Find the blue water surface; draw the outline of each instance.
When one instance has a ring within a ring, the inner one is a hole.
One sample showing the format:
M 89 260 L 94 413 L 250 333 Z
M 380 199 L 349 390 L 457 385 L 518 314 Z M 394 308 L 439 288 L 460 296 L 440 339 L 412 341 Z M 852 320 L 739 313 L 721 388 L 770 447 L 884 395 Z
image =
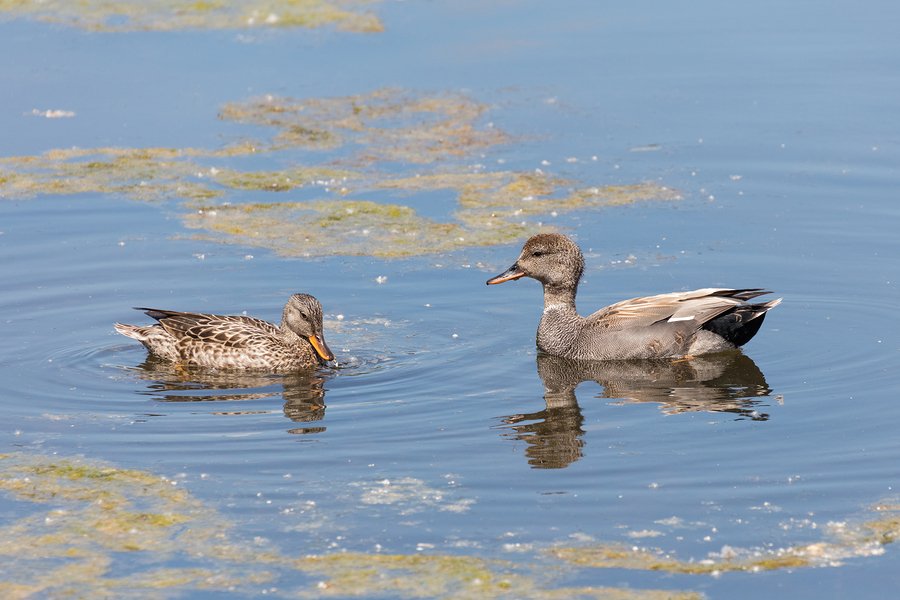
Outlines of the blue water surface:
M 895 33 L 900 7 L 890 2 L 638 3 L 516 2 L 386 2 L 372 6 L 387 28 L 378 34 L 291 30 L 95 33 L 23 20 L 0 22 L 0 80 L 0 156 L 23 156 L 68 147 L 218 147 L 254 133 L 254 127 L 217 120 L 219 106 L 266 93 L 301 98 L 362 94 L 384 87 L 467 94 L 491 107 L 485 118 L 519 139 L 465 161 L 527 171 L 537 169 L 591 185 L 655 182 L 678 190 L 683 199 L 561 214 L 549 223 L 578 239 L 588 263 L 578 300 L 583 314 L 627 297 L 702 287 L 766 287 L 785 299 L 739 356 L 697 367 L 696 372 L 605 369 L 571 380 L 560 406 L 551 406 L 533 340 L 541 305 L 539 285 L 530 279 L 487 288 L 483 281 L 510 266 L 519 243 L 399 259 L 360 257 L 290 258 L 260 249 L 196 239 L 180 218 L 186 210 L 178 201 L 143 202 L 102 194 L 0 199 L 0 416 L 0 451 L 89 458 L 169 476 L 234 523 L 238 538 L 266 538 L 289 556 L 328 552 L 449 553 L 508 560 L 528 570 L 553 546 L 606 542 L 654 548 L 689 561 L 731 548 L 774 551 L 824 540 L 829 524 L 874 520 L 873 504 L 896 502 L 900 445 L 898 290 L 900 37 Z M 313 292 L 325 306 L 327 339 L 341 364 L 319 372 L 316 386 L 284 376 L 186 377 L 146 365 L 144 348 L 112 331 L 112 322 L 147 322 L 132 305 L 251 315 L 276 321 L 289 294 Z M 698 576 L 626 569 L 571 568 L 555 585 L 691 590 L 716 598 L 883 598 L 900 584 L 898 550 L 889 543 L 878 553 L 851 552 L 836 566 Z M 453 213 L 446 194 L 395 200 L 432 217 Z M 75 111 L 74 119 L 43 119 L 30 112 L 55 108 Z M 6 501 L 0 508 L 10 522 L 33 509 Z M 279 571 L 280 586 L 300 585 L 301 576 Z M 392 502 L 373 501 L 386 489 L 400 490 Z

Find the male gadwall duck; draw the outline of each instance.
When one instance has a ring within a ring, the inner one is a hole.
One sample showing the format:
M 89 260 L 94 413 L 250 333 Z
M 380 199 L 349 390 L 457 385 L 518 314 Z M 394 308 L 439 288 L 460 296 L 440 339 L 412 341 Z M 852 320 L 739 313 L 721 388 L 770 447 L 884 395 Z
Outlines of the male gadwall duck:
M 516 262 L 506 271 L 488 280 L 487 284 L 497 284 L 527 276 L 541 281 L 544 292 L 544 309 L 537 333 L 537 348 L 544 353 L 567 358 L 591 360 L 673 358 L 712 353 L 739 347 L 749 341 L 759 330 L 767 311 L 781 303 L 781 298 L 766 303 L 750 304 L 745 301 L 770 292 L 760 289 L 731 289 L 709 288 L 630 299 L 608 306 L 587 317 L 580 316 L 576 311 L 575 296 L 584 267 L 584 258 L 577 244 L 563 234 L 537 234 L 527 240 Z
M 160 323 L 148 326 L 140 326 L 117 323 L 113 326 L 119 333 L 139 341 L 155 356 L 185 365 L 221 369 L 252 369 L 278 371 L 287 371 L 310 368 L 335 357 L 324 341 L 322 307 L 315 297 L 305 294 L 293 294 L 285 306 L 280 327 L 250 316 L 225 316 L 144 308 L 137 308 Z

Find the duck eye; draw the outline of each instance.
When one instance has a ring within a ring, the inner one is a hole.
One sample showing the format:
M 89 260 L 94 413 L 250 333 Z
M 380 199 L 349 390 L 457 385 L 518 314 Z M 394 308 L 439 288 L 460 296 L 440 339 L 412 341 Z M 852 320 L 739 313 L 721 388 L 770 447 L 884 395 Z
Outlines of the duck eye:
M 540 257 L 544 255 L 546 253 L 542 251 L 533 251 L 532 253 L 532 257 Z

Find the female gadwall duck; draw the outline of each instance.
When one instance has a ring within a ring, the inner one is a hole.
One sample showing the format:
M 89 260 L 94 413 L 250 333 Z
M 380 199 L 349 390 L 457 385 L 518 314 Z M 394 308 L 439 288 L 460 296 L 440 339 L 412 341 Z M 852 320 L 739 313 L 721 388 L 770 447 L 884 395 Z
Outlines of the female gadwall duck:
M 575 296 L 584 267 L 584 258 L 577 244 L 561 234 L 537 234 L 526 242 L 516 262 L 506 271 L 488 280 L 487 284 L 497 284 L 527 276 L 541 281 L 544 292 L 544 309 L 537 333 L 537 348 L 544 353 L 567 358 L 591 360 L 673 358 L 711 353 L 739 347 L 749 341 L 759 330 L 767 311 L 779 304 L 781 299 L 752 305 L 744 301 L 769 292 L 761 289 L 731 289 L 709 288 L 630 299 L 608 306 L 587 317 L 580 316 L 576 311 Z
M 148 326 L 139 326 L 116 323 L 114 327 L 119 333 L 139 341 L 154 355 L 178 363 L 194 366 L 227 369 L 262 369 L 276 371 L 288 371 L 312 367 L 335 358 L 324 341 L 322 307 L 315 297 L 305 294 L 293 294 L 285 306 L 280 327 L 250 316 L 225 316 L 144 308 L 137 308 L 160 323 Z

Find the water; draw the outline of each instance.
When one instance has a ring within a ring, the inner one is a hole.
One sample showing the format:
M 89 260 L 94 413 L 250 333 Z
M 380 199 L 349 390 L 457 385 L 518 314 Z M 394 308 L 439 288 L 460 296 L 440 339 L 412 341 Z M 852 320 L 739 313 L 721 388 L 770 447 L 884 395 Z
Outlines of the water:
M 525 593 L 586 587 L 697 592 L 712 597 L 881 597 L 899 583 L 897 549 L 864 536 L 890 528 L 873 506 L 896 504 L 899 335 L 892 316 L 900 298 L 897 243 L 900 140 L 893 115 L 900 88 L 895 8 L 890 2 L 735 6 L 712 3 L 630 5 L 456 2 L 375 4 L 387 31 L 366 35 L 319 30 L 94 33 L 20 20 L 1 23 L 3 54 L 20 57 L 0 67 L 0 155 L 21 156 L 67 147 L 219 147 L 265 129 L 215 120 L 219 106 L 267 93 L 300 98 L 362 94 L 387 85 L 412 90 L 462 91 L 492 106 L 485 118 L 520 140 L 465 155 L 460 165 L 548 172 L 589 186 L 655 181 L 681 192 L 682 201 L 641 203 L 541 217 L 578 238 L 588 262 L 578 301 L 582 314 L 631 296 L 710 286 L 766 287 L 785 299 L 741 354 L 682 364 L 577 367 L 536 357 L 534 336 L 541 305 L 539 285 L 528 280 L 487 288 L 483 281 L 510 265 L 521 242 L 394 259 L 359 256 L 289 257 L 258 247 L 197 239 L 180 217 L 191 210 L 178 198 L 144 202 L 98 192 L 0 200 L 0 346 L 2 449 L 18 464 L 79 461 L 162 475 L 210 512 L 190 513 L 198 526 L 227 532 L 219 553 L 186 542 L 182 530 L 155 548 L 128 554 L 106 540 L 77 560 L 111 560 L 96 577 L 69 583 L 78 594 L 107 589 L 147 594 L 138 577 L 163 568 L 202 568 L 210 579 L 163 586 L 162 595 L 338 593 L 369 596 Z M 143 347 L 113 332 L 113 321 L 147 322 L 134 306 L 249 314 L 276 321 L 289 294 L 313 292 L 326 308 L 326 337 L 341 364 L 307 377 L 192 373 L 147 361 Z M 411 556 L 510 560 L 511 566 L 491 565 L 510 588 L 440 587 L 454 576 L 419 573 L 353 588 L 337 571 L 294 564 L 296 558 L 344 553 L 356 556 L 348 571 L 364 571 L 383 555 L 412 570 Z M 683 569 L 571 564 L 552 556 L 558 548 L 612 547 L 648 549 L 689 565 L 736 556 L 770 559 L 803 547 L 815 565 L 691 575 Z M 24 519 L 61 507 L 79 516 L 86 509 L 73 498 L 35 503 L 11 492 L 0 500 L 7 540 L 40 533 Z M 376 192 L 368 197 L 412 206 L 435 220 L 454 213 L 453 194 Z M 316 192 L 227 194 L 234 203 L 294 200 Z M 32 586 L 43 578 L 16 561 L 2 579 Z M 253 168 L 274 170 L 306 153 L 257 156 Z M 74 119 L 43 119 L 30 110 L 72 109 Z M 51 546 L 31 558 L 53 576 Z M 42 591 L 61 595 L 61 583 L 51 580 Z M 404 174 L 417 169 L 403 164 L 383 167 Z

